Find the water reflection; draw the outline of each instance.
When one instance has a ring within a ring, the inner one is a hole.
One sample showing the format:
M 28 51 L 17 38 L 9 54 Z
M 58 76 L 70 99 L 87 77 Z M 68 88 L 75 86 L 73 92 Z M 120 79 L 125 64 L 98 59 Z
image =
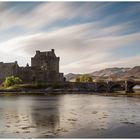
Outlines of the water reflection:
M 129 128 L 131 124 L 131 126 L 136 125 L 140 126 L 140 111 L 139 113 L 140 105 L 140 99 L 136 98 L 118 97 L 107 97 L 92 95 L 88 95 L 81 94 L 77 95 L 70 95 L 48 96 L 28 96 L 6 97 L 0 97 L 0 137 L 7 138 L 36 138 L 59 137 L 99 137 L 103 132 L 107 132 L 117 128 L 126 126 Z
M 38 98 L 31 96 L 33 97 L 16 97 L 12 98 L 12 97 L 1 98 L 0 100 L 0 104 L 2 107 L 0 110 L 0 133 L 1 137 L 24 137 L 24 133 L 28 133 L 28 136 L 26 137 L 37 137 L 38 135 L 42 135 L 42 133 L 46 134 L 48 132 L 55 133 L 59 126 L 59 108 L 58 110 L 59 104 L 58 106 L 59 98 L 54 98 L 56 99 L 52 100 L 53 97 L 42 99 L 44 97 L 36 97 Z M 15 135 L 12 134 L 15 133 Z
M 47 102 L 45 103 L 47 104 L 41 105 L 39 101 L 35 102 L 36 107 L 35 105 L 34 107 L 33 105 L 31 114 L 34 124 L 35 124 L 37 129 L 36 131 L 41 133 L 42 131 L 45 135 L 45 133 L 50 132 L 54 134 L 59 127 L 60 123 L 60 120 L 59 109 L 57 105 L 59 101 L 59 98 L 58 98 L 53 101 L 56 105 L 52 105 L 54 104 L 52 103 L 49 104 L 48 99 L 43 101 L 43 102 Z M 42 107 L 43 106 L 45 107 Z

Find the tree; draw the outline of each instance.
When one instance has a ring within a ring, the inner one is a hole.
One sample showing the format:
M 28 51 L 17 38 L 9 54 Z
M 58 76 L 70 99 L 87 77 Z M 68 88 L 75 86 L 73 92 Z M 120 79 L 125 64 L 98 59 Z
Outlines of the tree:
M 92 82 L 93 81 L 91 76 L 87 75 L 80 75 L 82 76 L 78 76 L 76 79 L 76 82 Z
M 88 82 L 93 82 L 93 81 L 92 77 L 88 77 Z
M 22 81 L 19 77 L 9 76 L 7 77 L 6 78 L 3 83 L 4 87 L 8 87 L 13 85 L 22 83 Z
M 80 77 L 78 75 L 76 78 L 76 82 L 80 82 Z

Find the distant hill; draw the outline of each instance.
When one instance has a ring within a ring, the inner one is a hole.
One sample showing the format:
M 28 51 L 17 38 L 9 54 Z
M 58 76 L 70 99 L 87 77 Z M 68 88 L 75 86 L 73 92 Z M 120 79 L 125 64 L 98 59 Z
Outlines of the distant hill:
M 80 75 L 81 74 L 76 74 L 70 73 L 66 75 L 65 74 L 66 81 L 72 81 L 70 82 L 75 81 L 76 77 Z
M 112 76 L 118 76 L 123 74 L 129 70 L 131 69 L 129 68 L 120 68 L 114 67 L 116 68 L 108 68 L 98 71 L 96 71 L 90 74 L 93 76 L 105 77 Z
M 140 77 L 140 66 L 136 66 L 134 67 L 126 72 L 125 72 L 124 76 L 127 77 Z
M 111 77 L 109 76 L 118 78 L 131 77 L 140 77 L 140 66 L 136 66 L 132 68 L 120 68 L 116 67 L 112 68 L 108 68 L 101 70 L 90 73 L 86 73 L 89 75 L 93 77 Z M 76 77 L 82 74 L 78 74 L 70 73 L 66 75 L 65 76 L 67 81 L 75 81 Z

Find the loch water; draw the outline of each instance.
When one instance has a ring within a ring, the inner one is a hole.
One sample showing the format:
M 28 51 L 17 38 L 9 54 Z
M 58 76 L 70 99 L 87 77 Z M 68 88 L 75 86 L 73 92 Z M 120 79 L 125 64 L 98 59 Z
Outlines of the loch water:
M 39 96 L 15 96 L 5 97 L 7 96 L 0 97 L 0 138 L 109 138 L 111 137 L 116 138 L 123 137 L 121 138 L 136 137 L 140 137 L 140 132 L 139 134 L 140 126 L 140 98 L 124 97 L 112 97 L 100 96 L 92 94 L 88 94 L 71 94 Z

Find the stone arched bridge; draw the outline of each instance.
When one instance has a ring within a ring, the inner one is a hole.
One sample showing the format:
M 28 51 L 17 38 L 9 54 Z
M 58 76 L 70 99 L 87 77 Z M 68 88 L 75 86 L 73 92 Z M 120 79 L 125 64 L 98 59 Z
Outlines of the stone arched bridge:
M 85 82 L 81 83 L 73 83 L 76 87 L 80 88 L 87 89 L 91 90 L 95 92 L 109 92 L 122 91 L 126 91 L 124 92 L 129 93 L 133 92 L 133 87 L 137 85 L 140 86 L 140 81 L 131 81 L 125 80 L 127 81 L 103 81 L 97 82 L 83 83 Z

